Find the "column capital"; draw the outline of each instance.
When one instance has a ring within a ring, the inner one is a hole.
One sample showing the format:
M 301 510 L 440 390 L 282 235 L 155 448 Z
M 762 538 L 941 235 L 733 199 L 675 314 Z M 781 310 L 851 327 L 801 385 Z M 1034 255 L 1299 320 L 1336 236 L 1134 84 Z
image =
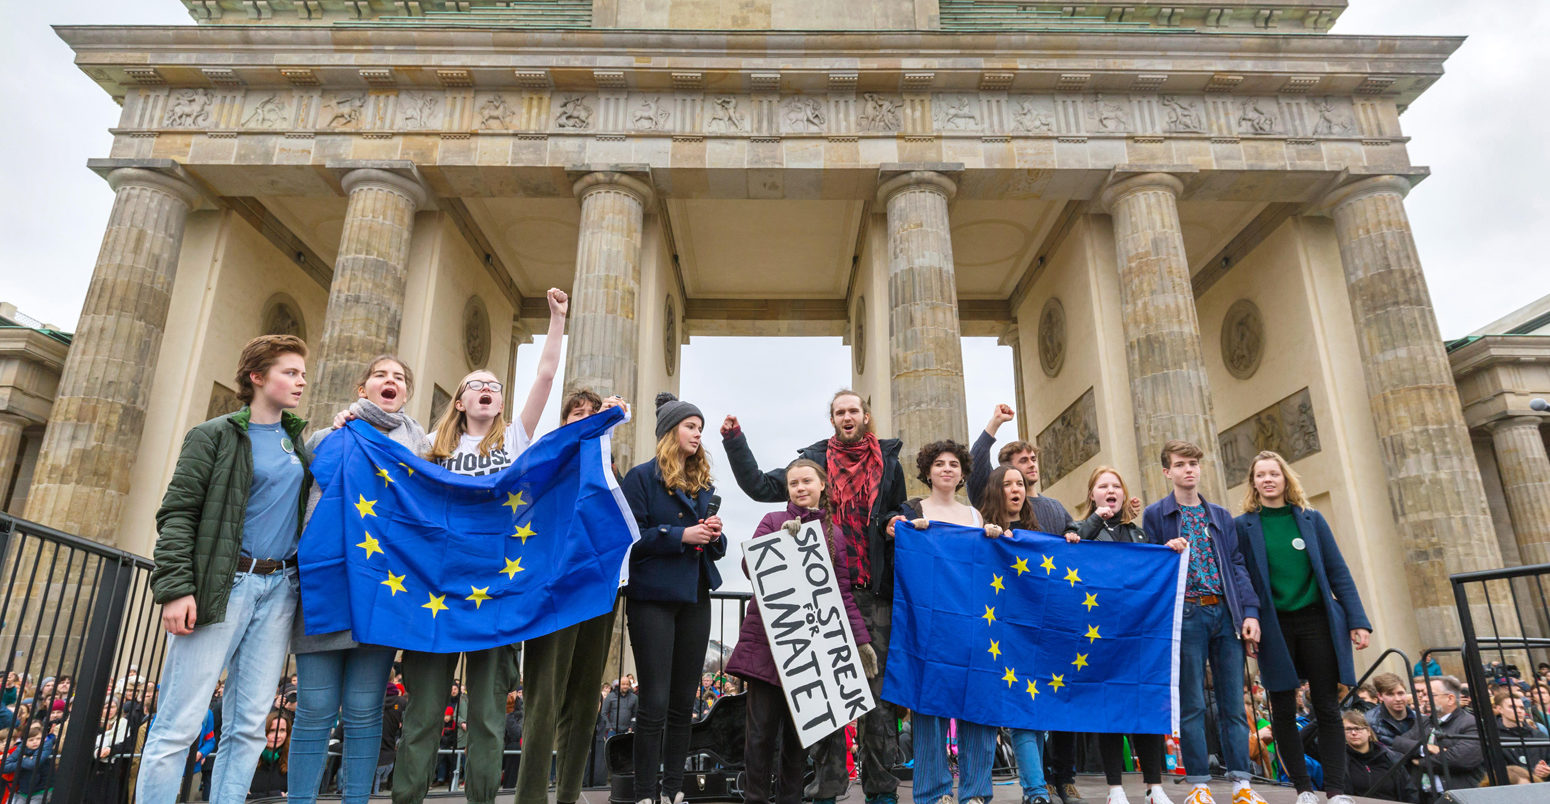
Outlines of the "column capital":
M 110 187 L 116 192 L 125 187 L 143 187 L 157 190 L 177 198 L 192 210 L 203 200 L 203 194 L 192 184 L 179 177 L 164 171 L 140 167 L 124 167 L 112 170 L 105 177 Z
M 1490 433 L 1494 434 L 1499 431 L 1514 429 L 1527 429 L 1531 428 L 1536 430 L 1550 422 L 1550 419 L 1537 415 L 1509 415 L 1504 417 L 1486 422 L 1484 426 Z
M 1100 193 L 1100 203 L 1105 210 L 1111 212 L 1115 204 L 1123 198 L 1136 192 L 1151 190 L 1160 190 L 1165 191 L 1177 198 L 1183 191 L 1184 186 L 1182 180 L 1171 173 L 1159 172 L 1149 172 L 1124 176 L 1117 176 L 1111 180 Z
M 1359 179 L 1338 186 L 1313 205 L 1313 214 L 1328 216 L 1341 206 L 1375 195 L 1385 193 L 1397 194 L 1403 199 L 1413 187 L 1412 182 L 1404 177 L 1396 175 L 1378 175 Z
M 346 194 L 353 194 L 356 190 L 374 188 L 398 194 L 408 199 L 417 211 L 426 204 L 429 196 L 423 184 L 417 179 L 384 169 L 363 167 L 348 170 L 341 175 L 340 182 Z
M 654 201 L 654 191 L 648 183 L 623 172 L 613 171 L 593 171 L 581 176 L 573 185 L 573 191 L 578 200 L 584 200 L 587 195 L 597 191 L 608 190 L 624 193 L 633 197 L 644 207 L 649 206 Z
M 916 170 L 902 173 L 886 180 L 879 187 L 877 193 L 878 203 L 885 206 L 890 198 L 900 192 L 907 190 L 923 190 L 936 192 L 949 201 L 956 195 L 956 183 L 944 173 L 927 170 Z

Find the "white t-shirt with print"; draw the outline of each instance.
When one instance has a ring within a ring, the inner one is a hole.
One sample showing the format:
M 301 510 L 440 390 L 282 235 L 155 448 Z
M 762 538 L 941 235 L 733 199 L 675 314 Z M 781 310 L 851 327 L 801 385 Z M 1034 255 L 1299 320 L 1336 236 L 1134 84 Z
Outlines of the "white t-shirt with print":
M 498 472 L 514 463 L 518 456 L 532 443 L 521 422 L 513 422 L 505 429 L 503 445 L 492 449 L 488 455 L 480 455 L 479 444 L 484 438 L 463 434 L 453 455 L 439 461 L 440 465 L 456 473 L 467 476 L 483 476 Z

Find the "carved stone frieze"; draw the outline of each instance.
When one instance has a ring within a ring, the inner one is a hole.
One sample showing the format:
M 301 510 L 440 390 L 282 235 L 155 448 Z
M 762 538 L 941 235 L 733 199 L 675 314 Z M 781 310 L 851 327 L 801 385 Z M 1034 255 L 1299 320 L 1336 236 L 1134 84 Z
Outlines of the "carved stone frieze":
M 901 109 L 903 104 L 901 99 L 878 93 L 864 93 L 862 109 L 858 117 L 861 131 L 890 133 L 899 131 L 902 127 Z
M 588 97 L 581 95 L 567 94 L 562 96 L 555 114 L 554 124 L 556 128 L 576 130 L 589 130 L 593 128 L 594 106 L 588 102 Z
M 1048 488 L 1098 454 L 1101 448 L 1094 388 L 1089 387 L 1079 398 L 1068 407 L 1037 436 L 1040 464 L 1041 487 Z
M 1268 450 L 1278 452 L 1291 463 L 1321 451 L 1321 442 L 1308 388 L 1303 388 L 1223 431 L 1219 437 L 1223 467 L 1229 487 L 1246 482 L 1253 458 L 1258 452 Z
M 209 90 L 199 89 L 175 89 L 171 93 L 167 103 L 164 124 L 169 127 L 190 128 L 208 126 L 212 124 L 210 112 L 213 96 Z

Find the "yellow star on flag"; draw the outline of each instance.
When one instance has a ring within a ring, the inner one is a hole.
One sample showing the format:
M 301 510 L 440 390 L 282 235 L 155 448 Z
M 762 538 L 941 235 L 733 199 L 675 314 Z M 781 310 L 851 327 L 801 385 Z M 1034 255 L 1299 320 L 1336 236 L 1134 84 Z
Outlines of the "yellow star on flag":
M 1051 556 L 1042 556 L 1043 560 L 1039 567 L 1045 569 L 1047 576 L 1055 569 L 1055 565 Z
M 1024 573 L 1029 571 L 1026 558 L 1019 557 L 1014 563 L 1011 568 L 1017 571 L 1019 577 Z
M 1049 685 L 1056 691 L 1063 686 L 1065 686 L 1063 679 L 1063 675 L 1057 674 L 1052 674 L 1052 679 Z
M 1004 590 L 1003 580 L 1002 576 L 993 574 L 993 579 L 991 586 L 996 590 L 997 594 Z
M 1086 598 L 1083 604 L 1089 612 L 1094 607 L 1098 606 L 1095 593 L 1087 593 Z
M 444 602 L 445 595 L 439 595 L 429 594 L 429 600 L 426 604 L 422 604 L 422 608 L 430 609 L 434 620 L 439 611 L 448 609 Z
M 1026 691 L 1030 696 L 1031 700 L 1035 700 L 1038 693 L 1037 684 L 1036 680 L 1029 680 Z
M 987 652 L 991 653 L 998 660 L 1000 655 L 999 643 L 994 640 L 990 640 L 990 647 Z
M 375 553 L 383 553 L 378 540 L 366 531 L 364 541 L 354 546 L 362 548 L 366 551 L 366 558 L 368 559 Z
M 471 594 L 464 599 L 476 603 L 476 610 L 482 606 L 482 602 L 492 599 L 488 594 L 489 587 L 475 587 L 471 586 Z
M 516 532 L 510 536 L 514 538 L 519 538 L 524 545 L 528 538 L 537 534 L 526 523 L 517 527 Z
M 507 493 L 508 500 L 501 505 L 510 507 L 514 514 L 520 506 L 526 505 L 529 503 L 524 499 L 523 492 L 519 490 L 516 494 Z
M 1089 625 L 1087 628 L 1087 632 L 1085 635 L 1089 640 L 1090 644 L 1097 639 L 1101 638 L 1097 626 Z
M 1074 587 L 1075 583 L 1081 581 L 1076 569 L 1068 568 L 1064 579 L 1070 582 L 1071 587 Z
M 984 615 L 981 618 L 987 620 L 987 624 L 993 624 L 996 619 L 993 607 L 986 606 Z
M 391 591 L 392 596 L 396 596 L 397 593 L 406 591 L 403 582 L 405 575 L 396 575 L 388 571 L 388 579 L 380 583 L 389 587 Z
M 526 569 L 520 566 L 520 558 L 514 560 L 507 558 L 505 561 L 505 567 L 501 572 L 507 574 L 509 579 L 514 577 L 516 573 L 524 571 Z
M 1014 683 L 1018 680 L 1015 674 L 1015 670 L 1011 668 L 1007 668 L 1002 680 L 1006 681 L 1010 690 Z
M 395 482 L 386 468 L 379 468 L 375 474 L 380 477 L 384 480 L 385 485 Z
M 398 462 L 399 466 L 403 467 L 411 477 L 414 473 L 414 469 L 406 464 L 402 462 Z
M 1078 653 L 1076 659 L 1072 663 L 1079 670 L 1084 668 L 1088 665 L 1087 658 L 1088 654 L 1082 654 Z
M 359 495 L 359 500 L 355 505 L 361 517 L 372 516 L 376 516 L 373 507 L 377 500 L 366 500 L 363 495 Z

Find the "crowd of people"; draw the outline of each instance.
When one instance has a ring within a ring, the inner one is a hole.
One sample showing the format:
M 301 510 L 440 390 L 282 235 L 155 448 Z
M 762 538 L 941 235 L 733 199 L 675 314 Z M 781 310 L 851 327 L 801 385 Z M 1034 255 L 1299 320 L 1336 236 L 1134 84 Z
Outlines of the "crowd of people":
M 991 457 L 998 429 L 1016 415 L 1002 404 L 972 445 L 936 440 L 907 455 L 901 440 L 878 437 L 866 398 L 847 389 L 831 397 L 827 433 L 777 469 L 761 469 L 734 414 L 718 428 L 734 480 L 750 498 L 773 506 L 753 534 L 820 525 L 876 708 L 806 751 L 801 749 L 755 602 L 722 676 L 705 674 L 712 605 L 728 543 L 703 440 L 707 419 L 699 407 L 664 392 L 655 399 L 654 454 L 618 480 L 638 530 L 619 607 L 526 644 L 462 654 L 403 651 L 355 642 L 350 631 L 307 635 L 302 627 L 296 554 L 320 492 L 307 470 L 314 448 L 351 419 L 363 421 L 418 455 L 466 476 L 505 470 L 534 439 L 556 372 L 569 301 L 561 290 L 549 290 L 550 325 L 533 388 L 508 422 L 503 383 L 488 370 L 468 373 L 429 432 L 403 411 L 415 380 L 402 359 L 384 354 L 365 365 L 354 402 L 303 440 L 306 423 L 294 414 L 306 386 L 306 345 L 292 336 L 262 336 L 244 347 L 235 376 L 243 409 L 198 425 L 187 434 L 160 510 L 152 587 L 169 640 L 159 686 L 123 678 L 104 707 L 97 744 L 105 802 L 129 793 L 149 804 L 195 795 L 223 804 L 279 793 L 305 803 L 327 787 L 352 804 L 388 788 L 395 804 L 419 804 L 433 785 L 459 782 L 470 803 L 487 804 L 512 786 L 519 804 L 576 803 L 582 785 L 608 779 L 607 740 L 633 731 L 629 771 L 638 804 L 681 804 L 692 723 L 725 695 L 740 695 L 746 709 L 744 801 L 831 804 L 858 778 L 867 804 L 898 804 L 902 742 L 912 756 L 914 804 L 987 804 L 998 744 L 1011 743 L 1026 804 L 1084 804 L 1074 784 L 1080 734 L 1020 731 L 902 711 L 881 697 L 892 625 L 893 549 L 902 525 L 924 530 L 933 521 L 981 529 L 989 539 L 1018 528 L 1060 535 L 1073 544 L 1093 540 L 1164 545 L 1186 556 L 1179 654 L 1177 751 L 1168 735 L 1098 735 L 1095 748 L 1109 786 L 1106 804 L 1129 804 L 1122 774 L 1128 753 L 1141 770 L 1146 804 L 1174 804 L 1161 781 L 1168 758 L 1177 757 L 1187 784 L 1184 804 L 1213 804 L 1213 761 L 1232 783 L 1232 804 L 1264 804 L 1250 780 L 1268 772 L 1297 788 L 1299 804 L 1351 804 L 1351 793 L 1400 799 L 1479 783 L 1482 758 L 1475 717 L 1495 717 L 1508 735 L 1543 732 L 1550 688 L 1503 683 L 1477 702 L 1439 667 L 1423 691 L 1383 675 L 1345 712 L 1341 695 L 1356 682 L 1353 651 L 1367 647 L 1372 629 L 1329 522 L 1309 505 L 1295 471 L 1274 451 L 1254 456 L 1237 512 L 1202 497 L 1203 451 L 1187 441 L 1167 441 L 1152 468 L 1168 478 L 1170 493 L 1144 507 L 1114 466 L 1093 469 L 1076 520 L 1062 503 L 1040 494 L 1037 448 L 1014 440 Z M 68 678 L 34 689 L 18 678 L 6 688 L 4 772 L 11 802 L 47 793 L 68 700 Z M 637 674 L 597 688 L 618 609 L 623 608 Z M 558 420 L 565 425 L 626 402 L 578 388 L 565 397 Z M 1550 779 L 1544 755 L 1521 749 L 1508 758 L 1523 779 Z M 927 492 L 907 494 L 906 468 Z M 1247 656 L 1257 657 L 1258 676 L 1245 682 Z M 294 654 L 295 673 L 273 686 Z M 816 777 L 803 786 L 809 758 Z

